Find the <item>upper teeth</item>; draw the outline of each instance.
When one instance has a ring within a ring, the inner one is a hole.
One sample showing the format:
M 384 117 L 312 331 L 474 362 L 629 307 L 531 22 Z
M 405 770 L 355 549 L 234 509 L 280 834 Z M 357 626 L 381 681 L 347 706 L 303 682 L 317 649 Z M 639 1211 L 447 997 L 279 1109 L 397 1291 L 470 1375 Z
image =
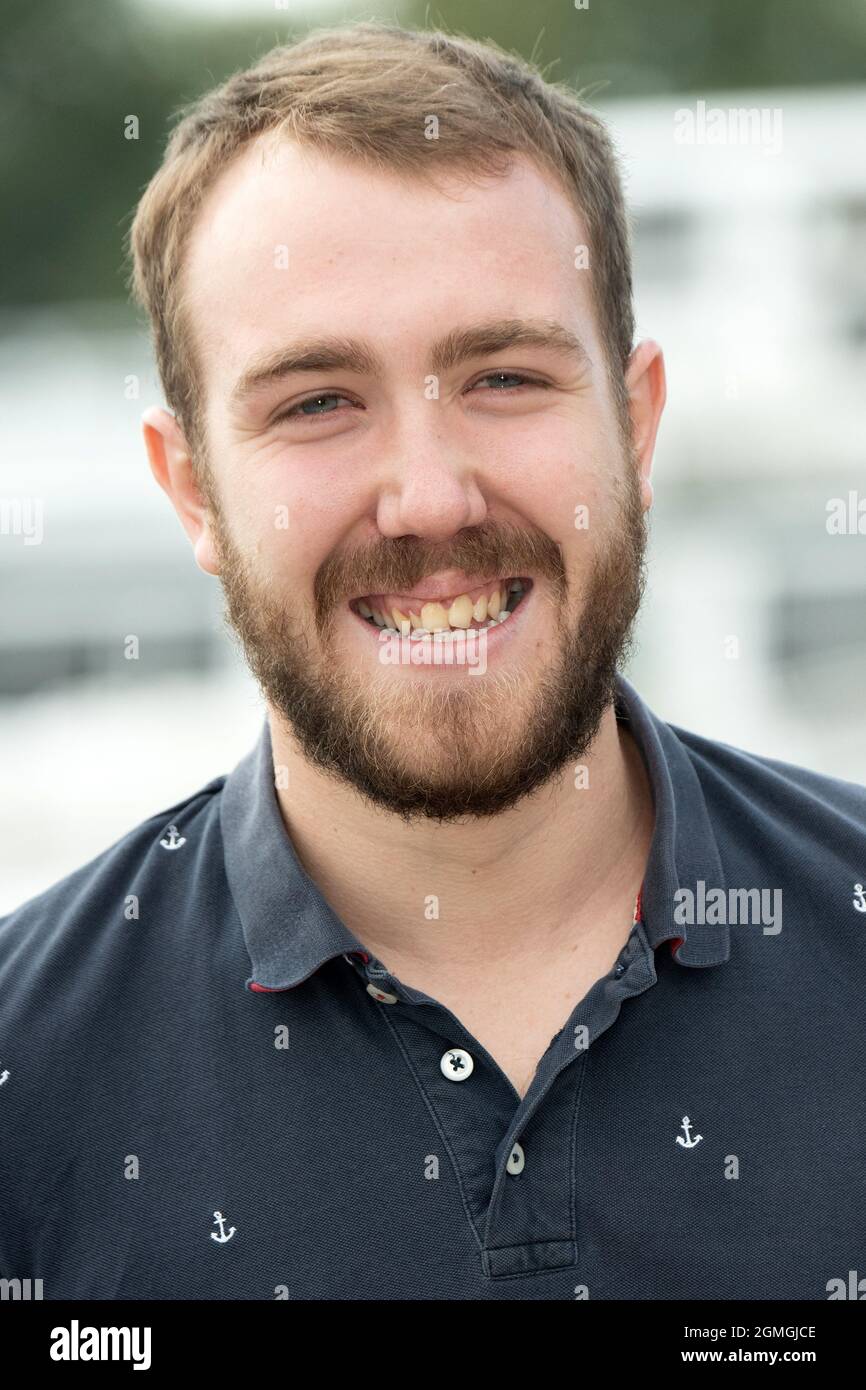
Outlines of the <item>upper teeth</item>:
M 377 608 L 360 598 L 356 604 L 358 611 L 381 627 L 387 628 L 407 636 L 415 629 L 433 633 L 468 628 L 474 623 L 484 625 L 493 620 L 499 620 L 517 604 L 525 591 L 520 579 L 501 581 L 489 595 L 482 594 L 474 601 L 466 592 L 454 598 L 448 606 L 438 601 L 427 602 L 420 606 L 420 612 L 410 611 L 406 613 L 396 606 L 390 610 Z

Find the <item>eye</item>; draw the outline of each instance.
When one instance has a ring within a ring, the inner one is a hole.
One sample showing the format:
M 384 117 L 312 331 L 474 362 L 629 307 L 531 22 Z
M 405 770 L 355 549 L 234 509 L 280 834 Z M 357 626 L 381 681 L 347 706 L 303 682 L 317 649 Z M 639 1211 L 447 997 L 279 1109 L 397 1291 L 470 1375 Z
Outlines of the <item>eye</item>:
M 477 380 L 468 390 L 472 391 L 485 382 L 496 382 L 492 394 L 503 394 L 517 388 L 510 383 L 515 383 L 533 387 L 547 388 L 548 383 L 540 379 L 521 373 L 515 373 L 503 371 L 497 371 L 486 374 Z
M 301 420 L 310 420 L 335 413 L 336 408 L 329 403 L 337 401 L 343 401 L 354 404 L 348 397 L 336 392 L 320 392 L 299 402 L 276 415 L 272 423 L 276 424 L 281 421 L 290 419 Z

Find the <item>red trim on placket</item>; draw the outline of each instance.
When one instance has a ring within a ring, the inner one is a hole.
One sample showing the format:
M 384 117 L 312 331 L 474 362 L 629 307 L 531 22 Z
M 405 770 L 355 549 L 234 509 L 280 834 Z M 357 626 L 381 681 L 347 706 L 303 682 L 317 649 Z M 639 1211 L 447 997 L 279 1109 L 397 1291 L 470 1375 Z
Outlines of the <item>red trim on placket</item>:
M 637 895 L 635 906 L 633 922 L 636 923 L 643 920 L 642 915 L 642 903 L 643 883 Z M 668 942 L 671 954 L 675 956 L 677 950 L 683 943 L 685 938 L 680 937 L 676 938 L 670 938 Z
M 254 982 L 250 982 L 249 988 L 251 991 L 260 992 L 284 992 L 284 988 L 276 988 L 266 987 Z

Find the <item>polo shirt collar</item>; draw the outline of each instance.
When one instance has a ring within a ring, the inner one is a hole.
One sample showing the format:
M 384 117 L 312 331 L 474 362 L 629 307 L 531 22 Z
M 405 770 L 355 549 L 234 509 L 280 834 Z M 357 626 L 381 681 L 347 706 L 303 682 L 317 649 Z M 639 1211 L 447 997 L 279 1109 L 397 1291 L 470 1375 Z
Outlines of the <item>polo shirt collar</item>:
M 270 726 L 266 717 L 256 743 L 224 781 L 220 812 L 226 872 L 253 969 L 245 987 L 264 992 L 292 989 L 329 960 L 352 952 L 367 960 L 365 947 L 333 911 L 300 864 L 280 812 L 275 785 Z M 676 961 L 685 966 L 708 966 L 728 960 L 730 950 L 728 924 L 677 925 L 673 919 L 676 890 L 701 880 L 715 888 L 725 888 L 719 853 L 700 783 L 686 749 L 673 731 L 654 715 L 625 677 L 617 676 L 615 698 L 616 718 L 627 723 L 641 751 L 649 775 L 655 807 L 655 826 L 641 893 L 641 918 L 652 949 L 667 940 Z
M 253 971 L 245 986 L 258 991 L 284 990 L 301 983 L 329 959 L 353 951 L 364 951 L 360 942 L 329 906 L 318 887 L 301 866 L 284 824 L 277 799 L 270 728 L 266 717 L 256 744 L 227 778 L 223 788 L 220 812 L 226 871 L 230 889 L 239 915 Z
M 730 956 L 730 935 L 728 923 L 681 925 L 674 922 L 675 894 L 679 888 L 695 889 L 698 882 L 726 891 L 726 884 L 718 846 L 699 779 L 688 751 L 673 728 L 656 716 L 624 677 L 617 676 L 615 706 L 618 719 L 627 723 L 644 757 L 655 803 L 655 826 L 641 891 L 641 917 L 652 949 L 668 939 L 674 959 L 686 966 L 707 966 L 725 962 Z

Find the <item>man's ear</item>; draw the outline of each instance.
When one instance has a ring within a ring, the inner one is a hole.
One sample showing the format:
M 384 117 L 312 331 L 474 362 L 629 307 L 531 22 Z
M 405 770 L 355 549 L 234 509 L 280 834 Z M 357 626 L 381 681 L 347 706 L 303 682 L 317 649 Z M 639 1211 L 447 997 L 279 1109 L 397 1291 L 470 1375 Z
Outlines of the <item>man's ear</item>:
M 162 407 L 150 406 L 142 416 L 142 431 L 151 469 L 156 480 L 168 496 L 192 545 L 196 562 L 203 571 L 212 575 L 219 575 L 219 563 L 211 530 L 208 506 L 195 478 L 191 454 L 182 430 L 174 416 Z
M 632 426 L 632 439 L 639 465 L 642 503 L 646 511 L 653 503 L 653 492 L 650 477 L 656 436 L 666 398 L 666 378 L 662 349 L 655 341 L 648 339 L 643 341 L 632 351 L 625 377 L 629 395 L 629 410 Z

